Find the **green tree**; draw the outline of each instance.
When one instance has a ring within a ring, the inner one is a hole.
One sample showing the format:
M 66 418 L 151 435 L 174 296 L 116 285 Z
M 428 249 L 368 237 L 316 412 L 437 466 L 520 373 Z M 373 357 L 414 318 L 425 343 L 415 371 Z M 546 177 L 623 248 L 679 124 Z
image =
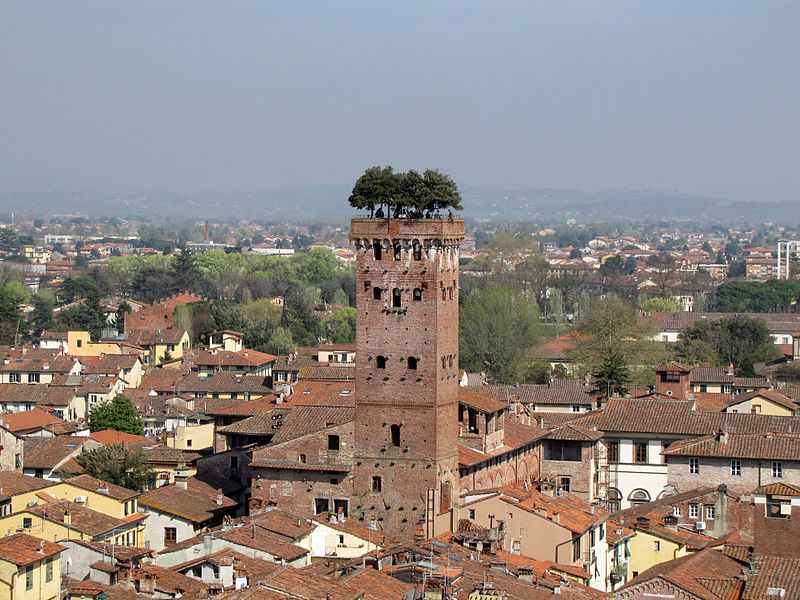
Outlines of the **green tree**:
M 132 312 L 132 308 L 130 304 L 126 301 L 122 301 L 118 306 L 115 316 L 115 322 L 116 328 L 118 333 L 124 333 L 125 329 L 125 322 L 126 316 Z
M 475 291 L 465 298 L 460 313 L 460 349 L 463 368 L 475 371 L 486 371 L 488 376 L 495 381 L 506 383 L 517 381 L 521 371 L 525 366 L 524 351 L 536 344 L 540 336 L 540 315 L 537 303 L 524 294 L 510 287 L 493 285 L 483 290 Z
M 159 364 L 162 364 L 169 361 L 173 359 L 171 352 L 167 349 L 165 349 L 161 356 L 158 360 Z
M 645 301 L 641 305 L 641 310 L 645 312 L 677 312 L 681 309 L 676 302 L 670 298 L 657 298 L 651 298 Z
M 28 320 L 29 327 L 33 333 L 34 337 L 38 337 L 42 331 L 51 328 L 54 322 L 53 315 L 54 303 L 51 296 L 39 293 L 33 297 L 33 309 L 29 315 Z
M 649 321 L 637 319 L 637 310 L 614 295 L 590 300 L 587 313 L 578 324 L 578 329 L 586 335 L 579 339 L 571 359 L 584 367 L 584 372 L 593 372 L 602 368 L 608 368 L 621 360 L 630 373 L 630 381 L 637 384 L 648 384 L 652 382 L 653 374 L 652 368 L 666 359 L 665 353 L 653 339 L 656 332 L 654 326 Z
M 117 431 L 137 435 L 143 435 L 142 421 L 133 404 L 126 396 L 118 393 L 112 400 L 98 404 L 90 411 L 89 418 L 90 430 L 93 432 L 111 429 Z
M 602 358 L 599 364 L 592 370 L 593 384 L 592 395 L 608 397 L 618 395 L 624 395 L 627 391 L 625 386 L 631 381 L 630 371 L 626 363 L 625 357 L 620 353 L 616 352 L 612 352 Z
M 773 343 L 769 329 L 762 319 L 744 316 L 735 316 L 713 321 L 706 319 L 696 321 L 693 325 L 682 330 L 678 341 L 675 346 L 675 352 L 678 357 L 687 362 L 706 362 L 717 366 L 734 364 L 736 376 L 754 376 L 753 364 L 756 362 L 779 357 L 780 352 Z
M 334 343 L 355 343 L 356 312 L 355 308 L 349 307 L 332 312 L 325 324 L 325 328 L 328 338 Z
M 276 327 L 273 331 L 267 346 L 267 351 L 272 354 L 277 355 L 288 355 L 294 351 L 295 345 L 290 331 L 282 327 Z
M 197 264 L 196 258 L 184 244 L 181 248 L 180 253 L 173 258 L 170 269 L 175 279 L 175 283 L 178 288 L 185 291 L 195 291 L 200 274 Z
M 86 474 L 111 484 L 120 486 L 139 492 L 143 492 L 154 487 L 156 480 L 156 474 L 141 451 L 134 453 L 123 448 L 121 444 L 117 443 L 112 445 L 104 445 L 93 450 L 83 452 L 77 456 L 75 460 L 84 470 Z

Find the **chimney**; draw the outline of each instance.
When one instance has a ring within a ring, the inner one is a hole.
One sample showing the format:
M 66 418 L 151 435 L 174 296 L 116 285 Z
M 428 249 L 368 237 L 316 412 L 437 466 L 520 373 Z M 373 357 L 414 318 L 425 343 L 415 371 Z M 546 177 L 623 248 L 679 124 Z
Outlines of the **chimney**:
M 341 523 L 345 522 L 345 518 L 342 507 L 339 507 L 338 512 L 338 521 Z
M 730 363 L 727 368 L 726 373 L 726 375 L 731 376 L 735 375 L 734 374 L 734 367 L 733 363 Z
M 174 472 L 174 479 L 176 487 L 183 489 L 187 489 L 188 485 L 188 481 L 189 473 L 186 467 L 185 463 L 180 463 L 177 468 Z
M 63 519 L 64 525 L 65 523 L 68 527 L 72 525 L 72 519 L 69 510 L 66 510 L 64 514 Z
M 223 494 L 221 489 L 218 489 L 217 491 L 216 500 L 216 504 L 220 507 L 223 503 Z
M 728 440 L 728 435 L 726 430 L 721 428 L 718 432 L 717 435 L 717 441 L 722 444 L 727 444 Z

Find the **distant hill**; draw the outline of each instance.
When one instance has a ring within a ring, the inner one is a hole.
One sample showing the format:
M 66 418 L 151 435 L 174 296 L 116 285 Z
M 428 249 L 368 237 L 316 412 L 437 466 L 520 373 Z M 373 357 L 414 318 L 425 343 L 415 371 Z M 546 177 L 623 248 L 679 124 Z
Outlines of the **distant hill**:
M 465 217 L 474 219 L 532 221 L 543 224 L 562 223 L 571 218 L 579 222 L 657 221 L 715 223 L 759 223 L 771 221 L 787 224 L 800 223 L 800 202 L 745 202 L 666 192 L 588 192 L 543 189 L 507 190 L 461 186 Z M 347 204 L 350 186 L 314 186 L 265 191 L 241 191 L 190 194 L 159 190 L 107 193 L 94 191 L 32 192 L 0 191 L 0 211 L 20 214 L 76 214 L 106 216 L 140 217 L 144 216 L 190 218 L 251 219 L 274 221 L 346 218 L 354 214 Z

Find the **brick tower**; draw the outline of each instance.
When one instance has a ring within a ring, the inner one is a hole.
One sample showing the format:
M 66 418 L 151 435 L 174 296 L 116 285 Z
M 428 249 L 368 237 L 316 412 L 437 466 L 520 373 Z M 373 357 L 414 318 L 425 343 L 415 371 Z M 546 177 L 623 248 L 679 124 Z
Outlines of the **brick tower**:
M 356 394 L 352 514 L 375 521 L 377 526 L 388 534 L 406 536 L 421 530 L 429 537 L 450 526 L 448 512 L 459 490 L 458 459 L 458 315 L 459 247 L 465 235 L 463 219 L 352 219 L 350 238 L 357 252 Z

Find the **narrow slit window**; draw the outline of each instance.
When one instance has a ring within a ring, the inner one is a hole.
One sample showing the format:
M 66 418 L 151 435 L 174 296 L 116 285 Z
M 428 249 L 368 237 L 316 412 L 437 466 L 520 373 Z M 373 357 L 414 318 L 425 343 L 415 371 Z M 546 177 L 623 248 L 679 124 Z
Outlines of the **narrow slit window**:
M 446 288 L 443 287 L 442 290 L 442 300 L 446 300 L 447 298 L 447 292 Z
M 400 447 L 400 426 L 396 424 L 392 424 L 390 429 L 391 439 L 391 445 L 396 447 Z
M 413 259 L 418 261 L 422 259 L 422 249 L 421 244 L 417 241 L 416 240 L 413 244 Z
M 381 492 L 382 490 L 382 481 L 380 476 L 373 476 L 372 481 L 372 491 L 375 492 Z
M 380 242 L 378 241 L 374 241 L 373 243 L 373 247 L 374 259 L 377 260 L 381 260 L 382 258 L 382 247 Z
M 401 300 L 402 296 L 400 288 L 394 288 L 393 290 L 392 297 L 392 301 L 393 307 L 401 307 Z

